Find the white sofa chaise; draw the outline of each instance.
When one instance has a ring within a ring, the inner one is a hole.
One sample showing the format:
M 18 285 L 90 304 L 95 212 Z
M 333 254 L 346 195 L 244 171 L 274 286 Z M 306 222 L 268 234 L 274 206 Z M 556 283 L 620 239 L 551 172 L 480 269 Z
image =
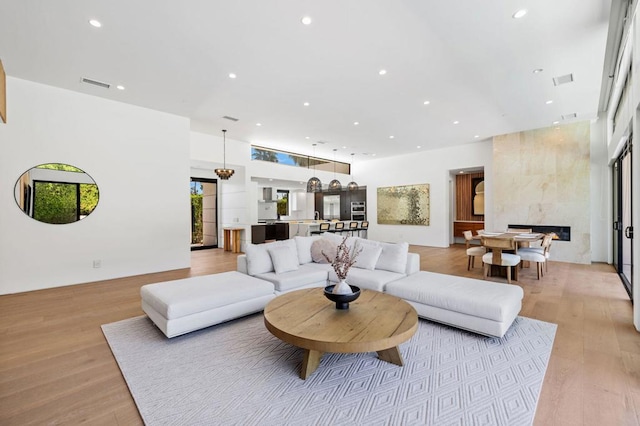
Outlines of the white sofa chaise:
M 272 283 L 233 271 L 228 272 L 145 285 L 141 287 L 142 308 L 148 316 L 167 337 L 173 337 L 257 312 L 262 311 L 268 302 L 276 296 Z
M 524 294 L 521 287 L 515 285 L 495 283 L 481 280 L 435 273 L 425 271 L 421 271 L 411 276 L 386 284 L 386 292 L 403 299 L 410 303 L 416 310 L 420 317 L 488 336 L 502 337 L 514 321 L 521 309 L 521 304 Z

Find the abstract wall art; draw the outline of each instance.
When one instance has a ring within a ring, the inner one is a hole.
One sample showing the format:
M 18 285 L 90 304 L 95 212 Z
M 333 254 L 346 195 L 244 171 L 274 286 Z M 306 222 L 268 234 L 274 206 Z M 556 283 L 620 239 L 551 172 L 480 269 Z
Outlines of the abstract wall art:
M 413 185 L 386 187 L 377 188 L 377 224 L 403 225 L 415 225 L 428 226 L 430 218 L 430 193 L 429 184 L 419 184 Z

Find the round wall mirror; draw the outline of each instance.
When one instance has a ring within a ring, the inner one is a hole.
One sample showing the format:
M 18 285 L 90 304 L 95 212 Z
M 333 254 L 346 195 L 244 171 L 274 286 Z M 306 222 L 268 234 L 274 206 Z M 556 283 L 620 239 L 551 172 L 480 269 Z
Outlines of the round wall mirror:
M 41 222 L 55 224 L 64 224 L 76 222 L 86 217 L 96 208 L 99 198 L 98 186 L 92 178 L 82 170 L 70 165 L 58 163 L 48 163 L 36 166 L 22 174 L 16 183 L 14 191 L 15 199 L 20 209 L 30 217 Z

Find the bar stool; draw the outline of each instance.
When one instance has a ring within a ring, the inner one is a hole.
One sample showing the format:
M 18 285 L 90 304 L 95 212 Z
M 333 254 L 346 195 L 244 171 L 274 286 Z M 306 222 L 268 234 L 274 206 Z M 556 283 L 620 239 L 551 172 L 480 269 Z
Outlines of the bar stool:
M 368 221 L 362 221 L 360 227 L 357 228 L 358 234 L 359 237 L 360 235 L 360 231 L 365 231 L 365 237 L 366 239 L 368 235 L 367 235 L 369 223 Z
M 335 226 L 333 229 L 329 229 L 328 232 L 337 233 L 343 234 L 342 233 L 344 230 L 344 222 L 335 222 Z
M 330 223 L 328 222 L 324 222 L 320 224 L 319 230 L 315 230 L 310 232 L 310 234 L 320 234 L 324 232 L 329 232 L 330 228 Z
M 349 231 L 351 236 L 354 236 L 354 233 L 358 231 L 358 222 L 353 222 L 353 221 L 349 223 L 348 231 Z

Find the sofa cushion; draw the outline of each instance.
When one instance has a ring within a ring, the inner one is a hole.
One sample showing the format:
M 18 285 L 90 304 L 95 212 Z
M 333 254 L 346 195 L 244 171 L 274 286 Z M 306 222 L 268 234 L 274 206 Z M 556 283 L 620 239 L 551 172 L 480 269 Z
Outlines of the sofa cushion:
M 292 248 L 294 254 L 296 258 L 296 262 L 298 262 L 296 245 L 294 239 L 279 241 L 265 244 L 246 244 L 245 251 L 247 262 L 247 271 L 249 275 L 255 275 L 274 271 L 273 263 L 269 254 L 268 249 L 273 247 L 284 246 Z
M 294 239 L 296 246 L 298 256 L 298 260 L 300 264 L 304 264 L 311 263 L 313 260 L 311 254 L 311 247 L 313 242 L 318 240 L 322 237 L 318 236 L 295 236 Z
M 311 255 L 313 262 L 320 263 L 330 263 L 323 254 L 324 253 L 329 259 L 333 260 L 336 256 L 337 248 L 337 244 L 329 239 L 324 238 L 320 238 L 311 244 Z
M 456 276 L 421 271 L 417 273 L 387 285 L 388 293 L 406 300 L 451 311 L 458 312 L 477 317 L 498 321 L 512 320 L 514 307 L 519 311 L 521 301 L 523 297 L 523 290 L 518 286 Z
M 318 268 L 311 265 L 313 264 L 306 264 L 304 265 L 300 265 L 297 270 L 278 274 L 271 272 L 256 275 L 256 277 L 270 282 L 273 284 L 277 292 L 284 292 L 317 283 L 320 287 L 326 283 L 327 275 L 326 269 Z
M 352 252 L 358 253 L 355 259 L 354 267 L 362 269 L 374 270 L 383 249 L 377 245 L 369 244 L 364 244 L 359 241 L 355 243 L 355 247 Z
M 385 270 L 400 273 L 405 273 L 406 269 L 409 244 L 405 242 L 401 243 L 380 243 L 380 245 L 382 252 L 376 264 L 375 269 Z
M 299 265 L 297 253 L 289 246 L 282 245 L 278 246 L 270 247 L 267 250 L 271 258 L 273 265 L 276 274 L 280 274 L 285 272 L 297 270 Z
M 144 301 L 165 318 L 170 320 L 228 305 L 263 296 L 273 294 L 274 288 L 273 284 L 238 272 L 229 272 L 195 277 L 153 284 L 149 284 L 142 286 L 140 291 L 142 300 Z
M 270 256 L 264 244 L 259 245 L 247 244 L 245 248 L 245 252 L 247 261 L 247 271 L 249 275 L 254 275 L 273 271 L 273 264 Z

